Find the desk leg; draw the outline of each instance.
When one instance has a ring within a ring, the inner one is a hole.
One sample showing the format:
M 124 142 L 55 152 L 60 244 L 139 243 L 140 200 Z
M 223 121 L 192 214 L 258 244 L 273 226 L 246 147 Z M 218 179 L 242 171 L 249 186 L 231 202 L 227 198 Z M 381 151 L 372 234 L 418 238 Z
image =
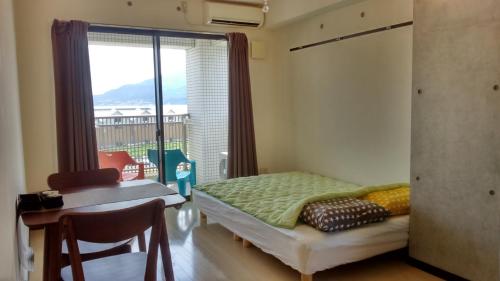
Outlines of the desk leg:
M 49 281 L 60 280 L 61 258 L 61 241 L 58 224 L 45 225 L 44 236 L 44 253 L 43 276 L 43 281 Z
M 165 273 L 165 277 L 166 281 L 174 281 L 174 275 L 172 266 L 172 262 L 170 250 L 169 248 L 168 237 L 165 220 L 163 220 L 162 231 L 161 230 L 160 241 L 160 247 L 162 258 L 163 268 Z

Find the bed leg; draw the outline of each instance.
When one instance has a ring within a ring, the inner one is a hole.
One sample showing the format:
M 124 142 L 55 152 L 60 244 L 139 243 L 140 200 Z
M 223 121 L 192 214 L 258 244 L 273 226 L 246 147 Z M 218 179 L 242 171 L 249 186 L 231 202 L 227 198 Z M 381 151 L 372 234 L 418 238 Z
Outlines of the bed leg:
M 242 244 L 244 248 L 250 248 L 252 245 L 253 244 L 249 241 L 245 239 L 242 239 Z
M 207 225 L 207 215 L 205 214 L 201 211 L 200 212 L 200 225 Z
M 301 281 L 313 281 L 313 275 L 311 274 L 302 274 L 301 272 Z
M 241 237 L 234 233 L 233 234 L 233 240 L 236 241 L 240 241 L 243 239 Z

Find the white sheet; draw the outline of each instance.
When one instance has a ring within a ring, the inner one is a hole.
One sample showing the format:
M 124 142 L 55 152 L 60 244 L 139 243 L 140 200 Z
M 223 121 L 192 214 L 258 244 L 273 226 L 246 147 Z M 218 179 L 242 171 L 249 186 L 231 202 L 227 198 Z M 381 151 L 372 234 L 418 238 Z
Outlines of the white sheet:
M 327 233 L 319 231 L 302 223 L 292 230 L 274 227 L 263 222 L 201 191 L 193 190 L 193 203 L 212 220 L 219 223 L 231 231 L 244 238 L 267 253 L 276 257 L 286 264 L 304 274 L 311 274 L 343 264 L 362 260 L 379 254 L 406 247 L 408 242 L 409 215 L 393 217 L 381 223 L 376 223 L 352 230 L 335 233 Z

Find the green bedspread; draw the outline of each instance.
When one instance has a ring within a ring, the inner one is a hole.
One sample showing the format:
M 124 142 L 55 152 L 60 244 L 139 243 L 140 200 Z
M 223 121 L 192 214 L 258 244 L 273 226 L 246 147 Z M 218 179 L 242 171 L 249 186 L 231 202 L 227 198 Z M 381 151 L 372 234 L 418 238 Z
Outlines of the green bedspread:
M 204 192 L 269 224 L 275 226 L 285 228 L 294 228 L 303 207 L 306 203 L 340 197 L 358 197 L 374 191 L 391 189 L 401 185 L 367 186 L 362 186 L 322 176 L 301 172 L 280 173 L 232 179 L 214 183 L 196 186 L 196 189 Z

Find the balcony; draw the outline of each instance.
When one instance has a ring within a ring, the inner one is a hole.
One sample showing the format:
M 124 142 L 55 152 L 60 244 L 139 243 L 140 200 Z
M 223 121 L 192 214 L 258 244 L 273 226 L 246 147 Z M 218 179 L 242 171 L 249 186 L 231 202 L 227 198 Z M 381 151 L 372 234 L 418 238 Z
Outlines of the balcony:
M 147 154 L 147 149 L 157 149 L 156 134 L 157 124 L 155 115 L 147 116 L 119 116 L 95 117 L 95 125 L 98 150 L 107 152 L 116 151 L 126 151 L 138 162 L 145 163 L 145 171 L 146 177 L 156 177 L 158 173 L 156 166 L 149 161 Z M 165 149 L 181 149 L 186 155 L 190 155 L 189 151 L 187 131 L 187 122 L 189 119 L 189 114 L 180 114 L 176 115 L 163 115 L 165 145 Z M 126 170 L 132 172 L 137 172 L 137 168 L 130 166 Z

